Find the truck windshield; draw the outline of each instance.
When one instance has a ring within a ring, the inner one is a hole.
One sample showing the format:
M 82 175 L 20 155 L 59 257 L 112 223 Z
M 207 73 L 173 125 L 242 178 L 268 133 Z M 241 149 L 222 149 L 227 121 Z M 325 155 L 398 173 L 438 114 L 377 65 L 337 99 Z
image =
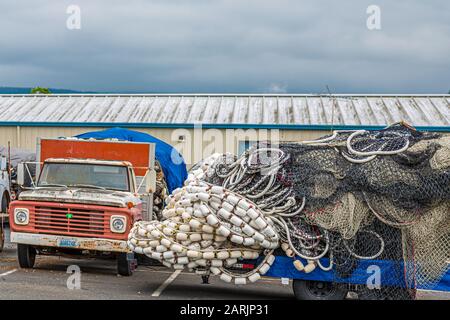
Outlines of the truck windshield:
M 52 187 L 76 187 L 108 189 L 124 191 L 129 191 L 128 171 L 126 166 L 100 165 L 73 163 L 44 163 L 44 164 L 38 183 L 38 187 L 43 187 L 47 186 Z

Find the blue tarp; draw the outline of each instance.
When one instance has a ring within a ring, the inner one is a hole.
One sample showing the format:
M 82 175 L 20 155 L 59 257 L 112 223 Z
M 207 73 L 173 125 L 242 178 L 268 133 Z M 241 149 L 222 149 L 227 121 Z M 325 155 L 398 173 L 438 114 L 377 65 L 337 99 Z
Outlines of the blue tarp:
M 161 166 L 164 173 L 168 188 L 170 193 L 175 189 L 182 186 L 187 176 L 187 171 L 185 163 L 182 157 L 177 150 L 168 144 L 148 134 L 131 130 L 130 130 L 117 127 L 101 131 L 90 132 L 75 136 L 78 138 L 87 139 L 91 138 L 98 139 L 108 139 L 113 138 L 121 140 L 129 141 L 154 143 L 156 147 L 155 155 Z
M 265 276 L 283 278 L 322 281 L 331 282 L 331 281 L 344 283 L 359 284 L 366 284 L 368 279 L 373 273 L 373 266 L 379 267 L 381 284 L 385 286 L 404 286 L 403 271 L 403 266 L 397 263 L 391 261 L 381 260 L 361 260 L 349 278 L 342 278 L 337 275 L 334 269 L 328 272 L 318 268 L 310 273 L 301 272 L 294 268 L 292 258 L 284 256 L 276 256 L 275 261 Z M 433 288 L 425 288 L 431 290 L 446 291 L 450 291 L 450 269 Z M 320 261 L 323 266 L 329 266 L 329 260 L 323 257 Z M 296 258 L 303 262 L 306 266 L 306 261 L 300 258 Z

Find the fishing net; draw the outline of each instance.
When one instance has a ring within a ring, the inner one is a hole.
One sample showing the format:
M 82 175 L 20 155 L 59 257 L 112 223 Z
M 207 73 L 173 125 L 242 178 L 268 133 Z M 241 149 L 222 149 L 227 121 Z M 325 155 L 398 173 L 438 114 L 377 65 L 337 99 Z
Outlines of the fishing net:
M 153 194 L 153 216 L 160 220 L 162 217 L 162 212 L 164 208 L 165 200 L 168 196 L 168 190 L 166 180 L 162 169 L 159 161 L 155 161 L 155 165 L 154 167 L 156 174 L 156 186 L 155 191 Z
M 435 133 L 419 132 L 405 124 L 397 124 L 382 130 L 335 131 L 330 135 L 316 140 L 299 143 L 279 143 L 259 142 L 239 157 L 230 154 L 214 155 L 193 168 L 185 189 L 169 197 L 170 205 L 162 211 L 180 209 L 180 214 L 164 215 L 164 223 L 172 223 L 175 229 L 181 224 L 196 218 L 189 216 L 189 220 L 183 220 L 181 212 L 206 204 L 210 215 L 219 215 L 225 207 L 231 218 L 236 213 L 252 227 L 257 227 L 250 211 L 243 211 L 232 201 L 228 201 L 227 197 L 244 199 L 257 210 L 262 222 L 275 232 L 279 246 L 292 260 L 298 271 L 310 272 L 316 268 L 334 272 L 336 281 L 343 282 L 349 277 L 361 299 L 413 299 L 417 288 L 432 288 L 447 270 L 450 256 L 450 138 Z M 273 247 L 273 243 L 260 246 L 246 245 L 244 224 L 233 227 L 227 219 L 221 219 L 221 226 L 228 226 L 239 235 L 239 242 L 225 235 L 225 239 L 210 244 L 218 251 L 232 248 L 256 250 L 268 257 L 267 249 Z M 373 289 L 366 286 L 367 272 L 373 264 L 381 269 L 381 281 Z M 223 193 L 215 208 L 210 195 L 200 196 L 191 190 L 193 185 L 203 188 L 201 193 L 210 193 L 212 186 L 220 186 Z M 130 233 L 131 247 L 137 251 L 140 243 L 149 237 L 142 225 Z M 175 236 L 169 236 L 168 249 L 176 242 Z M 368 263 L 368 270 L 357 267 L 362 262 Z M 306 259 L 307 265 L 300 263 L 295 257 Z M 188 196 L 194 201 L 175 200 Z M 185 262 L 195 269 L 192 258 Z M 207 219 L 198 218 L 201 224 L 208 224 Z M 157 222 L 149 230 L 162 227 Z M 171 260 L 167 265 L 174 265 L 178 260 Z M 184 256 L 183 248 L 178 255 Z M 212 259 L 205 264 L 210 267 Z

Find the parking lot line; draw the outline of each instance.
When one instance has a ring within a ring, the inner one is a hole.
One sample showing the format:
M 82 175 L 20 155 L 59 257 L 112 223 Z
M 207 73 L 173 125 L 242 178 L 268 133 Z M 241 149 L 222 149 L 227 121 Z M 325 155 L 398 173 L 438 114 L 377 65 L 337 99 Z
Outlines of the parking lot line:
M 3 277 L 13 273 L 17 271 L 17 269 L 13 269 L 11 270 L 10 270 L 1 274 L 0 273 L 0 277 Z
M 165 288 L 172 283 L 181 272 L 181 270 L 177 270 L 174 272 L 153 292 L 152 296 L 155 297 L 159 297 Z

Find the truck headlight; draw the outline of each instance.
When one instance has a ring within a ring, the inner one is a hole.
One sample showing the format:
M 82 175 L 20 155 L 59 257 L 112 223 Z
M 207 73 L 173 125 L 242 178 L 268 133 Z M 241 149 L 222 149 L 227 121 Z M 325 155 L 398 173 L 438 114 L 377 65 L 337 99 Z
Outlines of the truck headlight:
M 25 208 L 15 208 L 14 211 L 14 220 L 15 224 L 20 225 L 27 225 L 29 222 L 29 210 Z
M 124 233 L 126 230 L 126 217 L 124 216 L 118 216 L 114 215 L 116 216 L 111 216 L 110 223 L 110 228 L 112 232 L 117 233 Z

